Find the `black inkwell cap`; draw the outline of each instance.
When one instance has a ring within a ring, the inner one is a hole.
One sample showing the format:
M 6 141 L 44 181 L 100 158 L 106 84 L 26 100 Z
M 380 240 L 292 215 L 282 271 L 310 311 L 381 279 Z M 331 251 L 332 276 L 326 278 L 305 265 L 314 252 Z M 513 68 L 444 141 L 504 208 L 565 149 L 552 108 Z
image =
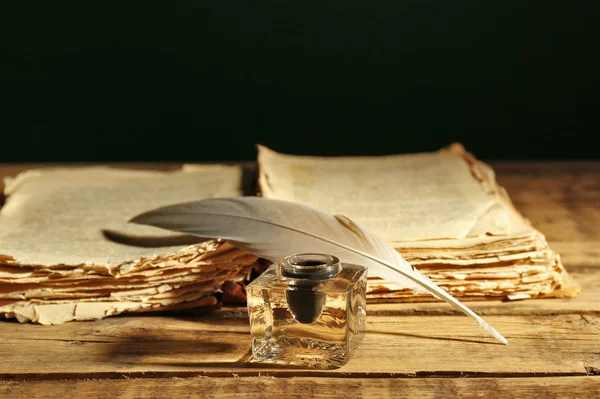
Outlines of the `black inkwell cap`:
M 280 269 L 281 275 L 291 279 L 289 288 L 286 292 L 286 297 L 290 311 L 298 322 L 305 324 L 310 324 L 316 321 L 320 315 L 326 300 L 326 293 L 320 292 L 316 290 L 320 283 L 337 275 L 341 270 L 341 265 L 339 259 L 332 255 L 312 253 L 306 253 L 304 254 L 298 254 L 286 257 L 280 263 Z

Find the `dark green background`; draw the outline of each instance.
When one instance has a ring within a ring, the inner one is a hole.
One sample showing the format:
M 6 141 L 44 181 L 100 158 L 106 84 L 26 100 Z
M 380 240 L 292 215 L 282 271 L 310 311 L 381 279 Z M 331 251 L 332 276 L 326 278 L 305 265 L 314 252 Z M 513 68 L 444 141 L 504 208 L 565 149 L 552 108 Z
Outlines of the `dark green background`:
M 0 7 L 0 128 L 2 153 L 0 161 L 201 161 L 253 159 L 257 141 L 284 152 L 312 154 L 382 154 L 432 150 L 458 140 L 483 159 L 598 158 L 600 66 L 600 1 L 400 1 L 378 2 L 356 1 L 196 1 L 98 2 L 3 1 Z

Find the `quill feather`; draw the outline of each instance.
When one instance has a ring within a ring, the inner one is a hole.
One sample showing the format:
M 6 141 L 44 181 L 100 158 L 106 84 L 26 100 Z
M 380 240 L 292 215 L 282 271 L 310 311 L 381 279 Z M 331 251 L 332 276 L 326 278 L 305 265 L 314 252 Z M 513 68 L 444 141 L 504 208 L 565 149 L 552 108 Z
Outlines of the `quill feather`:
M 333 255 L 348 263 L 356 263 L 368 267 L 370 273 L 396 283 L 401 286 L 427 292 L 442 300 L 471 317 L 500 343 L 507 344 L 506 340 L 497 330 L 410 265 L 389 243 L 363 228 L 345 216 L 328 214 L 298 203 L 254 197 L 208 199 L 172 205 L 156 209 L 134 217 L 132 223 L 143 224 L 206 238 L 221 238 L 253 254 L 275 262 L 290 254 L 312 252 L 319 252 Z

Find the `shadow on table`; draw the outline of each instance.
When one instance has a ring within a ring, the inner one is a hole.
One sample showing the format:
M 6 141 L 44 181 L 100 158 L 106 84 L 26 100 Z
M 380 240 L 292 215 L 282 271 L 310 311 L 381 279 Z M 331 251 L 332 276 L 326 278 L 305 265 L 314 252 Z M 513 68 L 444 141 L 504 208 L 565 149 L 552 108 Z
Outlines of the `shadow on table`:
M 124 318 L 125 323 L 112 323 L 112 328 L 102 333 L 109 333 L 112 339 L 108 348 L 107 360 L 122 367 L 139 369 L 148 367 L 148 371 L 167 372 L 202 372 L 202 369 L 212 369 L 217 373 L 221 371 L 232 373 L 231 369 L 241 369 L 282 370 L 303 369 L 299 367 L 271 365 L 263 363 L 252 362 L 251 343 L 247 319 L 226 319 L 207 317 L 198 317 L 176 316 L 167 318 L 161 317 L 146 317 L 131 319 Z M 400 332 L 374 330 L 368 329 L 367 335 L 382 334 L 393 336 L 484 344 L 495 344 L 495 342 L 471 339 L 448 337 L 438 337 Z
M 173 318 L 173 324 L 169 326 L 153 323 L 153 317 L 145 317 L 141 326 L 132 329 L 125 327 L 111 333 L 117 334 L 120 338 L 111 342 L 107 355 L 111 362 L 135 366 L 147 366 L 152 370 L 167 368 L 165 371 L 173 371 L 173 368 L 182 369 L 201 369 L 205 368 L 218 369 L 254 369 L 258 368 L 266 370 L 301 369 L 301 367 L 272 365 L 252 362 L 251 344 L 247 320 L 231 319 L 193 318 L 185 317 Z M 197 328 L 193 328 L 196 320 L 198 321 Z

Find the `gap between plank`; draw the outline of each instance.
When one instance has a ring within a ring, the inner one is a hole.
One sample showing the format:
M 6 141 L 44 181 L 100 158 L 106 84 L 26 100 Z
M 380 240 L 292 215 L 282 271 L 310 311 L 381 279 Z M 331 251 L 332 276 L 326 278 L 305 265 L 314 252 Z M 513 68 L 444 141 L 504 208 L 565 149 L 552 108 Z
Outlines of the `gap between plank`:
M 192 378 L 199 377 L 222 378 L 255 377 L 288 378 L 292 377 L 305 378 L 337 378 L 344 379 L 348 378 L 379 379 L 459 378 L 532 378 L 575 377 L 600 377 L 600 370 L 593 367 L 586 367 L 587 372 L 553 373 L 525 372 L 519 373 L 452 371 L 435 371 L 408 373 L 388 373 L 376 372 L 372 373 L 356 372 L 337 372 L 302 370 L 263 370 L 259 371 L 245 370 L 230 371 L 165 372 L 134 372 L 130 373 L 108 372 L 102 372 L 81 374 L 77 373 L 15 374 L 0 374 L 0 383 L 4 381 L 42 381 L 65 380 L 95 380 L 162 378 Z

